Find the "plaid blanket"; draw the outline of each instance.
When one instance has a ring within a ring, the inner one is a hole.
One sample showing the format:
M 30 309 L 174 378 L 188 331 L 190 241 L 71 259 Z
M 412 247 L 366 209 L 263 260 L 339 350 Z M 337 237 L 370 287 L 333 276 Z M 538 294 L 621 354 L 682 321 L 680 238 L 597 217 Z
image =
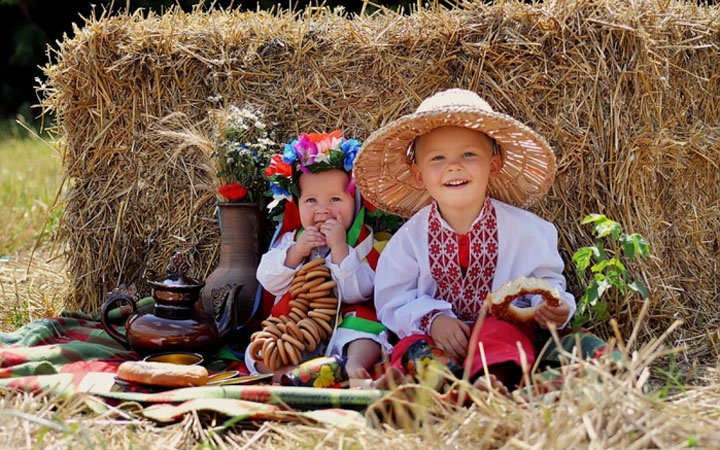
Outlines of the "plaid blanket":
M 136 352 L 127 350 L 104 331 L 98 317 L 74 311 L 65 311 L 60 317 L 41 319 L 27 324 L 11 333 L 0 333 L 0 378 L 22 377 L 34 375 L 73 374 L 73 383 L 77 386 L 87 372 L 107 372 L 116 373 L 119 365 L 124 361 L 137 360 L 141 358 Z M 209 371 L 236 370 L 247 375 L 246 367 L 235 354 L 227 348 L 223 348 L 210 358 L 206 366 Z M 123 323 L 129 310 L 119 308 L 110 312 L 110 321 Z M 154 300 L 149 297 L 140 300 L 138 308 L 151 306 Z M 124 332 L 121 326 L 119 332 Z
M 103 372 L 116 373 L 118 366 L 124 361 L 140 359 L 140 355 L 123 347 L 105 332 L 97 317 L 74 311 L 68 311 L 55 318 L 41 319 L 28 324 L 11 333 L 0 333 L 0 388 L 46 393 L 67 398 L 78 393 L 79 386 L 89 372 Z M 364 409 L 386 395 L 386 391 L 291 388 L 277 386 L 206 386 L 158 393 L 89 391 L 85 402 L 91 410 L 102 411 L 105 403 L 139 402 L 148 405 L 141 413 L 148 418 L 162 422 L 173 421 L 192 410 L 210 410 L 232 416 L 251 419 L 296 420 L 312 420 L 334 424 L 357 425 L 363 423 L 362 416 L 350 410 Z M 600 357 L 606 351 L 606 343 L 585 330 L 578 333 L 561 336 L 559 343 L 563 350 L 572 353 L 573 349 L 584 358 Z M 552 368 L 561 366 L 560 351 L 552 340 L 544 351 L 539 367 L 541 379 L 551 388 L 560 388 L 564 380 L 561 372 Z M 209 371 L 236 370 L 247 375 L 243 362 L 230 349 L 224 348 L 208 359 L 205 365 Z M 129 311 L 118 309 L 111 312 L 110 319 L 122 324 Z M 283 406 L 301 409 L 316 409 L 308 412 L 283 411 Z M 139 308 L 152 305 L 152 297 L 140 300 Z M 612 359 L 618 359 L 619 355 L 612 354 Z

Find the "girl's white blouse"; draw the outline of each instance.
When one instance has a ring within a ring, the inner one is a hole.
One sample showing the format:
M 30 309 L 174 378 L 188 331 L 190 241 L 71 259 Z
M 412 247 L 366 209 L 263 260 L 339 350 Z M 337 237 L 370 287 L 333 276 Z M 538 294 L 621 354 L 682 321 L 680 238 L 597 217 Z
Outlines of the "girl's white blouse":
M 375 273 L 367 261 L 362 260 L 356 248 L 350 247 L 349 253 L 339 265 L 332 262 L 330 254 L 325 258 L 325 262 L 337 284 L 343 304 L 354 304 L 361 303 L 372 298 L 374 286 Z M 279 301 L 288 290 L 293 279 L 304 263 L 300 263 L 297 267 L 291 268 L 284 265 L 288 250 L 294 243 L 295 232 L 287 232 L 280 237 L 262 257 L 256 272 L 256 276 L 261 285 L 269 292 L 276 296 L 275 303 Z M 387 353 L 391 350 L 386 331 L 376 335 L 340 327 L 335 330 L 331 343 L 330 353 L 343 356 L 346 345 L 355 340 L 364 338 L 376 340 Z M 257 373 L 255 363 L 246 350 L 245 363 L 251 374 Z M 363 249 L 369 245 L 371 249 L 373 238 L 371 234 L 367 239 L 371 241 L 363 244 Z M 319 356 L 320 352 L 324 348 L 318 348 L 315 353 Z
M 416 334 L 425 334 L 420 327 L 421 319 L 427 314 L 437 310 L 449 317 L 456 317 L 449 302 L 434 297 L 437 286 L 431 273 L 428 251 L 428 220 L 431 206 L 427 206 L 418 212 L 396 232 L 380 255 L 375 277 L 375 302 L 378 319 L 401 338 Z M 570 308 L 570 313 L 562 327 L 566 326 L 576 309 L 575 298 L 566 291 L 566 281 L 562 273 L 564 264 L 557 250 L 557 231 L 554 225 L 525 210 L 491 199 L 496 211 L 498 242 L 498 254 L 495 274 L 492 285 L 492 292 L 498 290 L 503 284 L 521 276 L 545 279 L 559 291 L 562 298 Z M 519 306 L 534 306 L 542 302 L 542 296 L 537 295 L 519 299 L 513 303 Z M 447 223 L 441 219 L 442 226 L 451 229 Z

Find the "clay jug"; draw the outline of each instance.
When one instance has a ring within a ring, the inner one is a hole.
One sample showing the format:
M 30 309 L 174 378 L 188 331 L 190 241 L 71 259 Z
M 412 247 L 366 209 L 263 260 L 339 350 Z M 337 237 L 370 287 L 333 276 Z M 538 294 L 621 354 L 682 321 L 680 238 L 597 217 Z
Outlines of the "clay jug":
M 221 339 L 228 338 L 231 345 L 241 334 L 241 330 L 251 318 L 257 289 L 256 271 L 260 256 L 260 251 L 264 235 L 263 228 L 263 216 L 256 203 L 219 203 L 221 232 L 220 255 L 218 266 L 207 278 L 201 296 L 202 305 L 204 310 L 211 313 L 216 319 Z

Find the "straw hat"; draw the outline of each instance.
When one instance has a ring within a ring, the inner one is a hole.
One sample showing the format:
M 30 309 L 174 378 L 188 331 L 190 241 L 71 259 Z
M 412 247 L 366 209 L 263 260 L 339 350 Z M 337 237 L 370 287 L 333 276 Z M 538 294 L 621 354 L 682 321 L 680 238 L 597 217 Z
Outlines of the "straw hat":
M 464 127 L 485 133 L 496 141 L 501 150 L 503 164 L 499 175 L 490 181 L 488 188 L 489 195 L 502 201 L 521 207 L 528 207 L 543 196 L 552 184 L 556 170 L 556 163 L 554 153 L 544 138 L 527 126 L 507 115 L 493 111 L 489 104 L 471 90 L 451 89 L 436 94 L 423 101 L 414 113 L 401 117 L 373 133 L 364 143 L 355 161 L 354 171 L 357 185 L 365 198 L 380 209 L 408 218 L 433 200 L 427 191 L 417 185 L 411 171 L 411 160 L 408 151 L 415 138 L 439 127 L 450 126 Z

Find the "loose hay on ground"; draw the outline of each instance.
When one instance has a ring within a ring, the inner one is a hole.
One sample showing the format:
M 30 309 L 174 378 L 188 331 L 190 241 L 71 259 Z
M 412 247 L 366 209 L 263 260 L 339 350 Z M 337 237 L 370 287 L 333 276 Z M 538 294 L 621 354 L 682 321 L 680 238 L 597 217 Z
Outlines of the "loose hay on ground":
M 444 404 L 427 403 L 426 415 L 415 412 L 414 426 L 404 431 L 389 426 L 343 429 L 332 426 L 270 422 L 242 422 L 225 428 L 225 417 L 205 413 L 189 414 L 176 424 L 158 426 L 137 416 L 136 406 L 130 405 L 101 414 L 81 414 L 84 405 L 82 396 L 74 396 L 66 400 L 21 394 L 4 394 L 0 399 L 0 416 L 6 425 L 0 428 L 0 439 L 12 448 L 30 447 L 42 439 L 43 446 L 52 448 L 103 446 L 107 448 L 188 448 L 204 443 L 223 448 L 270 448 L 274 449 L 329 448 L 418 449 L 431 442 L 437 448 L 679 448 L 689 447 L 716 448 L 720 445 L 720 410 L 716 407 L 720 399 L 720 379 L 716 368 L 708 371 L 708 385 L 688 387 L 669 399 L 647 394 L 643 385 L 644 375 L 663 350 L 656 342 L 647 344 L 627 355 L 629 370 L 611 374 L 609 365 L 595 362 L 581 364 L 586 378 L 567 383 L 557 395 L 538 398 L 529 403 L 514 402 L 495 393 L 471 392 L 472 403 L 468 406 L 456 409 Z

